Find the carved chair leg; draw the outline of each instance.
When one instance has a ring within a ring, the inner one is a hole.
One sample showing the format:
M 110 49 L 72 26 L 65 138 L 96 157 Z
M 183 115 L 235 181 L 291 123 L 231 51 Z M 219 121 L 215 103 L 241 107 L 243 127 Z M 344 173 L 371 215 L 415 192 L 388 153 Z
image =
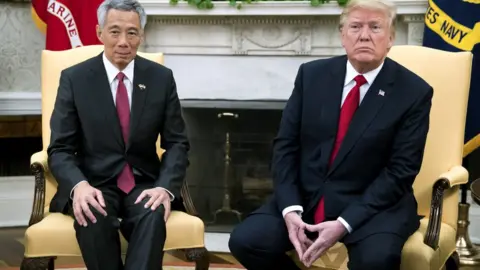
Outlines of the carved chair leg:
M 57 258 L 51 258 L 48 265 L 48 270 L 55 270 L 55 264 L 54 266 L 55 260 Z
M 455 251 L 448 259 L 445 265 L 446 270 L 458 270 L 460 265 L 460 262 L 458 253 Z
M 21 263 L 20 270 L 54 270 L 54 257 L 39 257 L 35 258 L 24 258 Z
M 186 257 L 188 261 L 195 262 L 196 264 L 195 270 L 208 270 L 210 261 L 209 260 L 209 256 L 208 252 L 206 248 L 194 248 L 192 249 L 188 249 L 184 250 L 185 254 Z

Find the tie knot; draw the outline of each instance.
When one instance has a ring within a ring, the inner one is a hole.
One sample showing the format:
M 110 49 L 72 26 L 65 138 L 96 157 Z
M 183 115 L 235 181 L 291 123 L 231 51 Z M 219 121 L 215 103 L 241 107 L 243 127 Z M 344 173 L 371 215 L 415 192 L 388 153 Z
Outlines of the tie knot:
M 119 72 L 116 77 L 119 81 L 123 81 L 124 77 L 125 79 L 125 74 L 123 72 Z
M 354 79 L 357 85 L 360 86 L 361 86 L 367 82 L 364 76 L 362 75 L 357 75 Z

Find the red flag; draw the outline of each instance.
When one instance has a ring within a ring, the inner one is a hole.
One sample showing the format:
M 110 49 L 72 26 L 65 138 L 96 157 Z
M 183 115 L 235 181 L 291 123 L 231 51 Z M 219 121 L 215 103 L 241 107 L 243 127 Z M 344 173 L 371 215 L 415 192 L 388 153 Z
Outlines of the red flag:
M 96 34 L 97 16 L 97 9 L 104 0 L 32 0 L 32 17 L 39 28 L 46 36 L 46 45 L 45 49 L 57 51 L 66 50 L 80 46 L 102 44 L 98 39 Z

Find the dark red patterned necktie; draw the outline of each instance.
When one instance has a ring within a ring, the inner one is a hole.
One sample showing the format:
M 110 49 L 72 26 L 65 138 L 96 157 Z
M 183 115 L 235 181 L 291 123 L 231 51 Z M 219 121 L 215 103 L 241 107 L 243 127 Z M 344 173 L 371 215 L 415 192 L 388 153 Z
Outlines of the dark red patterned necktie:
M 355 85 L 348 94 L 341 108 L 338 129 L 336 138 L 332 152 L 329 161 L 329 167 L 332 164 L 339 150 L 353 116 L 359 105 L 360 99 L 360 87 L 367 82 L 363 75 L 357 75 L 354 79 L 356 83 Z M 321 223 L 325 220 L 324 205 L 324 198 L 322 197 L 319 202 L 316 210 L 314 216 L 314 220 L 315 224 Z
M 129 135 L 130 115 L 130 109 L 127 90 L 125 85 L 123 81 L 125 76 L 121 71 L 117 76 L 118 82 L 118 86 L 116 96 L 116 107 L 124 141 L 126 147 L 128 140 Z M 117 184 L 119 188 L 123 191 L 128 194 L 132 190 L 135 185 L 135 181 L 132 169 L 130 165 L 127 162 L 122 170 L 117 179 Z

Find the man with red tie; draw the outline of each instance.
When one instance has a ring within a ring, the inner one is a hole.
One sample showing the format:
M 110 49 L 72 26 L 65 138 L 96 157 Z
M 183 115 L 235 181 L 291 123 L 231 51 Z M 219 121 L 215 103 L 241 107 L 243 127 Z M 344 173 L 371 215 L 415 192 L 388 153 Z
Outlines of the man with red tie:
M 309 266 L 339 240 L 345 244 L 349 255 L 348 269 L 353 270 L 391 270 L 400 269 L 402 248 L 409 236 L 418 229 L 420 218 L 417 214 L 417 205 L 412 186 L 421 166 L 428 128 L 433 89 L 421 78 L 386 56 L 394 42 L 396 14 L 394 6 L 386 0 L 350 0 L 339 19 L 342 44 L 346 51 L 346 55 L 309 62 L 301 65 L 296 78 L 293 91 L 283 112 L 279 130 L 274 142 L 272 168 L 273 172 L 274 194 L 263 206 L 256 210 L 234 229 L 230 237 L 229 246 L 233 255 L 249 270 L 299 269 L 287 255 L 287 251 L 295 249 L 304 265 Z
M 90 270 L 162 270 L 163 249 L 166 238 L 166 222 L 172 209 L 181 209 L 181 198 L 180 191 L 188 164 L 189 144 L 172 71 L 161 65 L 140 57 L 136 53 L 141 42 L 146 21 L 145 11 L 136 0 L 106 0 L 99 6 L 97 33 L 104 46 L 104 50 L 101 54 L 62 71 L 57 97 L 51 119 L 51 140 L 48 148 L 49 166 L 58 183 L 58 190 L 50 204 L 50 211 L 74 215 L 76 235 L 86 266 Z M 129 243 L 125 264 L 122 263 L 118 229 Z M 156 142 L 160 133 L 162 147 L 165 151 L 160 162 L 157 155 Z

